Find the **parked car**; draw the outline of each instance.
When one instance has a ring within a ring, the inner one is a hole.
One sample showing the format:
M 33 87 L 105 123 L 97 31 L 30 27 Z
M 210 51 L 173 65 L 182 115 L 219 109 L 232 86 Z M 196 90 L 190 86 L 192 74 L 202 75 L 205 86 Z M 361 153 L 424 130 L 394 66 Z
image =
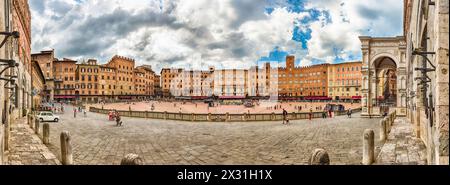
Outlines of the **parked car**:
M 55 115 L 51 112 L 40 112 L 37 116 L 38 119 L 42 122 L 46 121 L 50 121 L 59 122 L 60 118 L 60 117 Z

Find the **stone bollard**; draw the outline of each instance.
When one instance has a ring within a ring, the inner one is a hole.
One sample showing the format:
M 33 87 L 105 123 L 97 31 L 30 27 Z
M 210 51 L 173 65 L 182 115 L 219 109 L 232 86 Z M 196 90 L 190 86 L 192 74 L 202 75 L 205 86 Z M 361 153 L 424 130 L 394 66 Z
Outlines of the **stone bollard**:
M 384 121 L 386 126 L 386 132 L 389 133 L 390 131 L 390 126 L 389 119 L 385 118 L 381 120 Z
M 247 121 L 247 113 L 244 113 L 242 117 L 242 121 L 245 121 L 243 122 Z
M 127 154 L 121 161 L 121 165 L 143 165 L 143 160 L 136 154 Z
M 374 161 L 374 131 L 370 129 L 368 129 L 364 131 L 363 138 L 363 159 L 362 164 L 365 165 L 371 165 Z
M 315 149 L 312 154 L 309 160 L 309 165 L 330 165 L 330 161 L 328 153 L 323 149 Z
M 164 114 L 164 120 L 167 120 L 167 111 L 165 111 Z
M 10 136 L 10 129 L 9 129 L 11 126 L 9 122 L 10 121 L 6 121 L 6 123 L 4 125 L 4 130 L 3 134 L 5 135 L 1 136 L 3 135 L 0 135 L 0 137 L 3 137 L 3 149 L 2 151 L 7 151 L 9 150 Z M 1 155 L 3 155 L 3 153 L 0 154 Z M 0 156 L 0 157 L 4 157 L 2 156 Z M 0 145 L 2 144 L 1 142 Z M 1 133 L 1 130 L 0 132 Z
M 41 120 L 37 119 L 36 118 L 34 128 L 35 134 L 39 134 L 40 126 L 40 121 Z
M 385 120 L 381 120 L 380 123 L 380 141 L 385 141 L 387 138 L 387 127 L 386 122 Z
M 275 114 L 276 113 L 272 112 L 271 120 L 274 121 L 275 119 Z
M 209 112 L 207 117 L 208 121 L 211 121 L 212 119 L 212 114 L 210 113 Z
M 71 165 L 73 164 L 73 160 L 72 149 L 70 133 L 67 131 L 63 131 L 60 136 L 61 146 L 61 157 L 62 161 L 61 161 L 63 165 Z
M 48 123 L 44 123 L 46 124 L 43 124 L 43 144 L 47 145 L 47 144 L 51 143 L 49 141 L 50 131 L 50 127 Z
M 195 120 L 195 114 L 193 113 L 191 113 L 191 121 L 194 122 Z

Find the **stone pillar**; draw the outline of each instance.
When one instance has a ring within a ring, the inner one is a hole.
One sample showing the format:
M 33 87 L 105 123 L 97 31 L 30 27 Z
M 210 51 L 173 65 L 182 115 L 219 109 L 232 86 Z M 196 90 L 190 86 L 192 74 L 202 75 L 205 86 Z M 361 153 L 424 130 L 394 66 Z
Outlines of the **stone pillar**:
M 46 124 L 43 124 L 43 144 L 47 145 L 47 144 L 51 143 L 49 141 L 50 131 L 50 127 L 48 123 L 44 123 Z
M 72 146 L 71 141 L 71 137 L 69 132 L 67 131 L 63 131 L 60 136 L 61 146 L 61 161 L 63 165 L 72 165 L 73 163 Z
M 385 121 L 386 128 L 387 130 L 386 129 L 387 134 L 390 133 L 392 126 L 392 125 L 389 119 L 387 118 L 382 119 Z
M 242 117 L 242 121 L 245 121 L 243 122 L 247 121 L 247 113 L 244 113 Z
M 194 122 L 195 120 L 195 114 L 193 113 L 191 113 L 191 121 Z
M 380 141 L 385 141 L 387 138 L 387 127 L 386 122 L 385 120 L 381 120 L 380 123 Z
M 4 139 L 3 143 L 4 149 L 4 151 L 8 151 L 9 150 L 9 146 L 10 130 L 10 124 L 8 120 L 8 118 L 6 122 L 4 125 L 4 136 L 3 140 Z
M 0 165 L 4 164 L 3 163 L 4 147 L 4 133 L 3 135 L 4 129 L 3 124 L 0 124 Z
M 121 165 L 142 165 L 144 164 L 142 159 L 136 154 L 127 154 L 121 161 Z
M 40 126 L 40 121 L 41 120 L 37 119 L 36 118 L 34 128 L 35 134 L 39 134 Z
M 208 113 L 207 120 L 210 121 L 212 120 L 212 114 L 210 113 Z
M 369 129 L 366 129 L 363 135 L 363 159 L 362 164 L 365 165 L 371 165 L 374 161 L 374 131 Z
M 323 149 L 315 149 L 312 154 L 309 160 L 309 164 L 312 165 L 330 165 L 330 161 L 328 153 Z
M 273 112 L 271 118 L 273 122 L 275 119 L 275 113 Z

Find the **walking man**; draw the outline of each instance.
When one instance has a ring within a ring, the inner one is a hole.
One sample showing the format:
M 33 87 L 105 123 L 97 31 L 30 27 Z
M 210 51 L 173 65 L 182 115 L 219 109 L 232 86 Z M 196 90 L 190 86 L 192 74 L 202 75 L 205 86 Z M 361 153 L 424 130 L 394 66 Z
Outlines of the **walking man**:
M 116 113 L 116 126 L 122 126 L 122 123 L 120 115 L 117 111 Z
M 313 112 L 312 108 L 310 108 L 309 119 L 310 120 L 312 120 L 312 116 Z
M 74 117 L 75 119 L 76 117 L 77 109 L 75 108 L 73 109 Z
M 352 109 L 350 107 L 347 112 L 348 118 L 351 118 L 352 114 Z
M 283 123 L 284 125 L 287 119 L 287 114 L 288 114 L 286 110 L 283 109 L 282 116 L 283 114 Z

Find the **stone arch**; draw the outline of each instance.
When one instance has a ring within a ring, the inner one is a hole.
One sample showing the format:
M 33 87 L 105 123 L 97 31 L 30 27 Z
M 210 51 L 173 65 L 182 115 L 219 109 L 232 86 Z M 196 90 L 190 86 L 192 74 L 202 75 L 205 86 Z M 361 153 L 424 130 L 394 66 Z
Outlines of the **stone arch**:
M 378 62 L 378 60 L 386 57 L 392 59 L 392 60 L 396 65 L 398 69 L 399 64 L 400 64 L 398 59 L 399 58 L 389 53 L 380 53 L 378 54 L 374 55 L 376 56 L 370 57 L 372 58 L 369 63 L 373 69 L 376 66 L 374 66 L 376 62 L 377 60 Z
M 394 37 L 368 37 L 362 36 L 360 38 L 362 46 L 363 69 L 362 72 L 362 95 L 363 93 L 362 107 L 363 111 L 361 116 L 381 116 L 386 107 L 395 109 L 399 107 L 405 107 L 400 95 L 403 90 L 398 89 L 400 88 L 407 88 L 400 79 L 406 75 L 405 57 L 406 43 L 404 36 Z

